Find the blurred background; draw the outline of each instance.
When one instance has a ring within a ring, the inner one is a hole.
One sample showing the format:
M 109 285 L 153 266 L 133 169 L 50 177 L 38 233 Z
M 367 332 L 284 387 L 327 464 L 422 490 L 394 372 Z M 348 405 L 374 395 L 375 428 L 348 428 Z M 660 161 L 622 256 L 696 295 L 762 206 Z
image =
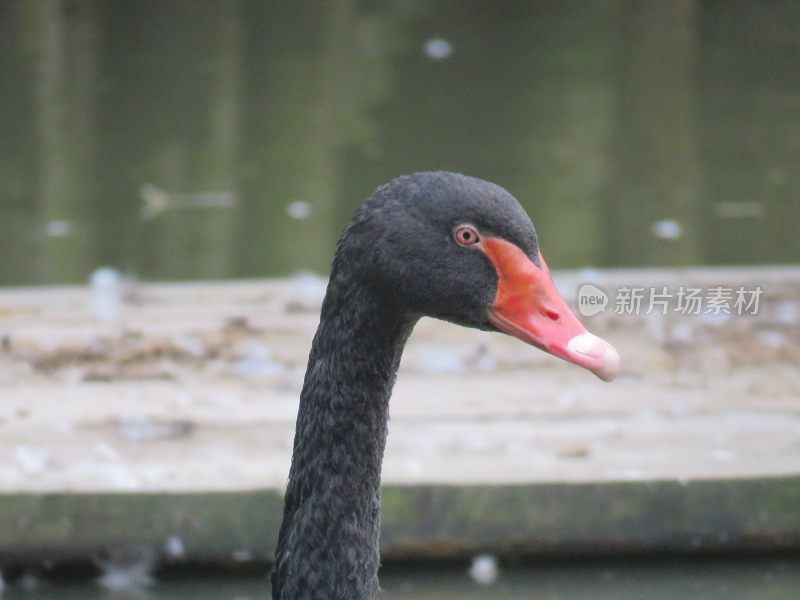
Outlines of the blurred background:
M 80 282 L 102 264 L 149 279 L 283 276 L 299 269 L 327 273 L 334 243 L 356 206 L 384 181 L 415 170 L 450 169 L 492 180 L 509 189 L 533 215 L 549 262 L 557 267 L 782 263 L 800 260 L 795 228 L 800 216 L 800 4 L 793 0 L 736 1 L 604 2 L 384 2 L 376 0 L 329 2 L 94 0 L 33 1 L 5 0 L 0 7 L 0 281 L 6 284 Z
M 570 302 L 578 285 L 764 285 L 763 310 L 757 318 L 599 315 L 590 325 L 621 349 L 624 370 L 613 388 L 584 378 L 540 353 L 523 353 L 515 340 L 422 321 L 409 343 L 392 406 L 392 429 L 385 465 L 384 539 L 397 562 L 381 572 L 387 598 L 656 598 L 795 599 L 800 581 L 800 420 L 799 245 L 800 201 L 800 2 L 793 0 L 436 1 L 432 0 L 1 0 L 0 5 L 0 287 L 0 418 L 0 592 L 4 598 L 262 598 L 277 526 L 299 392 L 335 243 L 357 206 L 381 183 L 416 170 L 447 169 L 495 181 L 517 197 L 533 218 L 548 262 Z M 464 474 L 486 479 L 487 494 L 463 485 Z M 215 581 L 193 560 L 237 577 Z M 461 405 L 449 398 L 460 385 Z

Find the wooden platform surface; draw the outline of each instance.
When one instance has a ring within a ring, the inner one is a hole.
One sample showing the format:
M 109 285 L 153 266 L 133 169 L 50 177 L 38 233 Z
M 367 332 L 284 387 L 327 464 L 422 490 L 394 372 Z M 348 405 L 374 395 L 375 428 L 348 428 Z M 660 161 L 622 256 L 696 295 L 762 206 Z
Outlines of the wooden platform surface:
M 764 290 L 758 315 L 716 317 L 709 315 L 617 316 L 612 309 L 585 320 L 589 329 L 616 345 L 623 357 L 620 378 L 609 384 L 502 334 L 472 331 L 428 319 L 421 321 L 408 343 L 391 406 L 390 433 L 384 465 L 384 484 L 391 489 L 431 486 L 462 488 L 548 485 L 549 489 L 626 484 L 667 484 L 682 489 L 698 481 L 789 481 L 792 495 L 800 488 L 800 267 L 580 272 L 555 273 L 556 282 L 571 302 L 580 283 L 592 282 L 610 291 L 620 286 L 761 286 Z M 136 495 L 227 493 L 280 493 L 288 470 L 298 396 L 325 283 L 316 277 L 302 276 L 287 280 L 125 285 L 117 317 L 100 318 L 105 300 L 87 287 L 0 289 L 0 457 L 0 504 L 20 498 L 102 494 Z

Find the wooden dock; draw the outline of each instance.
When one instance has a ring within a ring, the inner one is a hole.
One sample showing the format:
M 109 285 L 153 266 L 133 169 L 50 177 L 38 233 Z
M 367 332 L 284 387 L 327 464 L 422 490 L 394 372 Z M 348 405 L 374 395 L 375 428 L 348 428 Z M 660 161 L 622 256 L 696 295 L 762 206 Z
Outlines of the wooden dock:
M 454 557 L 477 551 L 552 553 L 661 550 L 800 549 L 800 267 L 578 272 L 557 273 L 555 279 L 570 302 L 582 282 L 602 287 L 759 286 L 763 289 L 758 315 L 616 315 L 613 308 L 585 320 L 589 329 L 614 343 L 623 358 L 620 377 L 610 385 L 504 335 L 472 331 L 428 319 L 420 322 L 407 347 L 391 406 L 390 433 L 384 465 L 384 555 Z M 108 291 L 79 287 L 0 290 L 0 471 L 0 558 L 3 562 L 47 558 L 80 558 L 115 546 L 144 546 L 169 558 L 169 540 L 181 540 L 181 559 L 214 560 L 269 559 L 280 518 L 281 495 L 289 464 L 297 400 L 325 283 L 317 278 L 306 276 L 286 280 L 171 284 L 130 284 Z

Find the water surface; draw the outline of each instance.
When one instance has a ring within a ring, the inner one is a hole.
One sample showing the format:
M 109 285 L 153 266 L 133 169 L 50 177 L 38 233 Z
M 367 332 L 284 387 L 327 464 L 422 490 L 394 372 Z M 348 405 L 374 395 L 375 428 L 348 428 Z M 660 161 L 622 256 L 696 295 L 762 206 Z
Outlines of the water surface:
M 109 265 L 149 280 L 284 275 L 303 268 L 326 273 L 335 241 L 356 205 L 380 184 L 396 175 L 422 169 L 451 169 L 494 180 L 514 193 L 534 217 L 549 264 L 557 267 L 795 262 L 800 259 L 796 235 L 800 212 L 800 6 L 795 0 L 646 2 L 526 2 L 344 0 L 332 3 L 245 0 L 181 2 L 110 0 L 3 1 L 0 12 L 0 285 L 84 281 L 97 266 Z
M 796 558 L 760 558 L 725 560 L 675 558 L 640 562 L 611 561 L 599 563 L 561 564 L 504 569 L 495 583 L 487 586 L 478 585 L 469 578 L 465 569 L 452 568 L 385 568 L 381 580 L 384 593 L 381 597 L 390 600 L 634 600 L 645 598 L 652 600 L 673 600 L 687 598 L 700 598 L 707 600 L 796 600 L 800 582 L 800 561 Z M 268 598 L 266 577 L 247 576 L 227 579 L 178 580 L 159 584 L 150 589 L 113 592 L 102 590 L 95 585 L 50 586 L 27 592 L 9 588 L 3 596 L 4 600 L 23 600 L 31 598 L 46 600 L 115 600 L 120 599 L 164 600 L 252 600 Z

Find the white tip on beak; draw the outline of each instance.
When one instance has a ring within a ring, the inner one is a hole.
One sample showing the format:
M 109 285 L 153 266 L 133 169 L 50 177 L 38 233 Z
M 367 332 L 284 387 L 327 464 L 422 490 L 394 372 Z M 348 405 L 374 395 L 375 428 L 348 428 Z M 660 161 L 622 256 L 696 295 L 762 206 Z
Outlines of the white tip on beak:
M 570 339 L 567 345 L 568 351 L 576 355 L 576 362 L 590 370 L 601 379 L 605 381 L 612 381 L 618 374 L 620 361 L 619 354 L 613 346 L 604 340 L 590 333 L 583 333 Z M 584 358 L 580 360 L 579 356 Z

